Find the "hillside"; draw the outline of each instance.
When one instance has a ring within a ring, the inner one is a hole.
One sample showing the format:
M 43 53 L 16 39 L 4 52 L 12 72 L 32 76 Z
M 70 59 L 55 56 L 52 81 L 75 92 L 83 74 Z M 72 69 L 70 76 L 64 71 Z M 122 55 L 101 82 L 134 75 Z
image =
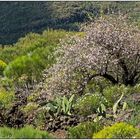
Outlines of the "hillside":
M 140 138 L 140 2 L 0 2 L 0 6 L 1 10 L 0 15 L 0 90 L 0 139 L 8 138 L 15 139 L 45 139 L 52 138 L 81 139 L 95 139 L 100 138 L 117 139 Z
M 19 38 L 23 36 L 29 32 L 42 32 L 43 30 L 48 28 L 59 29 L 73 30 L 78 31 L 79 29 L 79 24 L 83 22 L 87 21 L 92 18 L 100 16 L 102 9 L 104 14 L 121 13 L 130 13 L 134 18 L 138 19 L 139 14 L 137 14 L 139 11 L 140 3 L 138 2 L 0 2 L 0 44 L 11 44 L 16 42 Z

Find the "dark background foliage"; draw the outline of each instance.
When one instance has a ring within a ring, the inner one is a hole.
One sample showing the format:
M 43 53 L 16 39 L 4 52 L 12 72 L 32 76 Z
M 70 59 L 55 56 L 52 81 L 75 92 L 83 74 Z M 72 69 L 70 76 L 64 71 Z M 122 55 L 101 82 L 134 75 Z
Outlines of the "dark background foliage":
M 138 15 L 140 4 L 139 2 L 0 2 L 0 44 L 11 44 L 16 42 L 19 38 L 23 36 L 29 32 L 40 32 L 48 28 L 58 29 L 75 30 L 75 31 L 79 30 L 79 24 L 83 22 L 87 21 L 92 18 L 98 17 L 101 13 L 105 14 L 109 14 L 116 13 L 114 14 L 124 13 L 122 14 L 129 13 L 131 18 L 132 16 L 134 21 L 135 17 L 138 21 L 139 20 Z

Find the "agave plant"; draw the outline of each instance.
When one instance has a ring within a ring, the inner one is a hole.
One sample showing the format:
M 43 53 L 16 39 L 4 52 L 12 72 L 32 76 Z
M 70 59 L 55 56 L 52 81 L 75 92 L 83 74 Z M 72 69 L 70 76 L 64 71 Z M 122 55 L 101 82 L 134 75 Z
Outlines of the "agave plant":
M 65 96 L 56 98 L 55 100 L 48 103 L 43 107 L 49 112 L 51 112 L 52 115 L 53 113 L 53 117 L 55 113 L 56 116 L 62 113 L 66 115 L 71 115 L 72 103 L 73 103 L 74 95 L 72 95 L 69 99 Z
M 74 95 L 73 95 L 68 99 L 64 96 L 62 99 L 62 111 L 64 114 L 71 115 L 72 104 L 74 97 Z

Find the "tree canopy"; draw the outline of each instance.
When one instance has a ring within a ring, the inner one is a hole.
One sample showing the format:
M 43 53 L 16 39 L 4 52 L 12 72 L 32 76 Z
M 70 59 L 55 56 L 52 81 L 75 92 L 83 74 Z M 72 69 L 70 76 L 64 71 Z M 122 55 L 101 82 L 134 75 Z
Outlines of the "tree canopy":
M 46 93 L 54 95 L 59 94 L 82 93 L 87 85 L 92 79 L 96 77 L 100 77 L 104 78 L 109 81 L 113 84 L 119 84 L 119 83 L 132 86 L 136 84 L 139 80 L 140 76 L 140 70 L 139 72 L 140 64 L 140 45 L 139 47 L 140 42 L 139 37 L 140 39 L 140 33 L 139 29 L 135 26 L 129 25 L 126 21 L 126 17 L 117 17 L 119 18 L 113 17 L 102 17 L 98 20 L 90 24 L 83 27 L 85 34 L 84 39 L 77 36 L 71 38 L 67 38 L 67 40 L 61 42 L 61 47 L 57 49 L 56 54 L 58 56 L 57 63 L 47 70 L 46 71 Z

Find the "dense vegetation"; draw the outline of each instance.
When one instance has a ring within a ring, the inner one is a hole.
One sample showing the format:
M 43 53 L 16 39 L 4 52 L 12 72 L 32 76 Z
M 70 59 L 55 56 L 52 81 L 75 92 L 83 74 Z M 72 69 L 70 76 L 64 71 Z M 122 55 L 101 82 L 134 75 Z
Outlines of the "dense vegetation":
M 0 50 L 0 138 L 140 138 L 140 39 L 139 16 L 137 13 L 140 2 L 61 2 L 29 2 L 27 7 L 26 2 L 2 2 L 1 8 L 3 13 L 7 8 L 12 7 L 9 11 L 19 15 L 24 13 L 25 17 L 15 17 L 15 21 L 10 17 L 11 25 L 5 24 L 6 26 L 1 25 L 7 19 L 0 15 L 1 19 L 0 24 L 3 28 L 1 34 L 6 32 L 7 36 L 2 36 L 2 43 L 6 44 L 15 42 L 21 36 L 30 31 L 44 31 L 41 33 L 28 33 L 25 37 L 21 37 L 15 44 L 1 45 Z M 69 30 L 63 30 L 43 29 L 48 28 L 63 28 Z M 29 11 L 29 15 L 25 12 Z M 18 24 L 23 20 L 22 24 Z

